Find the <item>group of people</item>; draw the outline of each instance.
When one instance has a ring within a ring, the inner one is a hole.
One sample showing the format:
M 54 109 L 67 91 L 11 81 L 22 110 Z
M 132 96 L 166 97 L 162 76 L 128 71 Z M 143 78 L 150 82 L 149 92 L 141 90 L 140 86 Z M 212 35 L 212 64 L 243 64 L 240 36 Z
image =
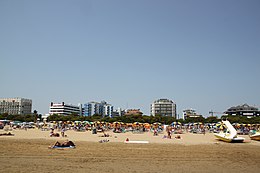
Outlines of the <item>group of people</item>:
M 60 135 L 59 133 L 55 133 L 54 130 L 54 128 L 51 128 L 50 137 L 59 137 Z M 61 130 L 61 135 L 63 137 L 67 137 L 67 135 L 65 135 L 65 126 L 63 126 Z
M 166 138 L 171 139 L 172 139 L 172 134 L 175 130 L 170 126 L 169 125 L 166 129 L 167 134 Z M 181 137 L 182 136 L 179 135 L 175 136 L 175 139 L 181 139 Z M 181 134 L 183 132 L 176 131 L 177 134 Z

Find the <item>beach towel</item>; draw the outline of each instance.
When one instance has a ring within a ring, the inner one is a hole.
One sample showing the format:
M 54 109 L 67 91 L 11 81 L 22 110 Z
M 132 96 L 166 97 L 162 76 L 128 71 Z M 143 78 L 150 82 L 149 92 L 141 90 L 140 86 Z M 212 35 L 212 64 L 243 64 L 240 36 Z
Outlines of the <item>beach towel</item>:
M 74 149 L 76 147 L 74 146 L 53 146 L 48 148 L 52 149 Z

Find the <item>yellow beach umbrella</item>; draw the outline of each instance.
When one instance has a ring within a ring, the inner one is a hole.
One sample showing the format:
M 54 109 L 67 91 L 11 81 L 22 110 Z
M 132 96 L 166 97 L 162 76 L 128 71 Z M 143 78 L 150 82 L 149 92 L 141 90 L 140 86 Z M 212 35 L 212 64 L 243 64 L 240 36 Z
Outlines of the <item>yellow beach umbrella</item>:
M 216 127 L 222 130 L 227 127 L 221 122 L 220 122 L 216 124 Z

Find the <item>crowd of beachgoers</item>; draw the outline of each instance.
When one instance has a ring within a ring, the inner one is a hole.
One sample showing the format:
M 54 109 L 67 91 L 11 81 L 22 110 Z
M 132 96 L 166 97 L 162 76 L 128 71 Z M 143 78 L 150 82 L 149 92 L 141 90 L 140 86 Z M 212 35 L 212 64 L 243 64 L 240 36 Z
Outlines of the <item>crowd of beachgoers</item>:
M 27 122 L 9 121 L 1 121 L 0 128 L 4 128 L 8 130 L 9 129 L 22 129 L 26 130 L 31 128 L 35 128 L 44 131 L 50 131 L 50 136 L 55 136 L 60 137 L 58 136 L 66 137 L 66 130 L 82 131 L 80 132 L 88 131 L 92 131 L 92 134 L 96 134 L 100 132 L 106 134 L 106 132 L 121 133 L 131 132 L 134 133 L 139 133 L 152 132 L 155 136 L 166 131 L 169 139 L 172 134 L 194 133 L 194 134 L 217 133 L 221 131 L 225 131 L 226 129 L 225 125 L 220 122 L 218 123 L 208 123 L 204 124 L 200 122 L 196 123 L 191 123 L 183 124 L 179 122 L 174 122 L 169 125 L 165 125 L 160 123 L 155 123 L 151 124 L 147 123 L 138 123 L 140 122 L 131 123 L 113 122 L 113 123 L 94 121 L 96 122 L 82 121 L 73 121 L 75 122 L 70 121 L 62 122 L 64 121 L 40 122 L 36 123 L 32 122 L 26 123 Z M 245 124 L 233 123 L 233 125 L 239 134 L 246 135 L 260 130 L 260 124 Z

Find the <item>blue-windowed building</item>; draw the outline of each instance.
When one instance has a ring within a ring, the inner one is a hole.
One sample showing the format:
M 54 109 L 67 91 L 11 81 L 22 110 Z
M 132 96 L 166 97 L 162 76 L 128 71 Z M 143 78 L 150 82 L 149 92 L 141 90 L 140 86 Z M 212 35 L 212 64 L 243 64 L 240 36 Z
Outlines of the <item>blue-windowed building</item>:
M 111 104 L 107 104 L 107 102 L 103 101 L 99 102 L 89 102 L 83 105 L 84 112 L 83 115 L 86 116 L 92 116 L 96 114 L 101 115 L 104 117 L 107 116 L 111 117 L 112 115 L 113 110 L 113 106 Z

